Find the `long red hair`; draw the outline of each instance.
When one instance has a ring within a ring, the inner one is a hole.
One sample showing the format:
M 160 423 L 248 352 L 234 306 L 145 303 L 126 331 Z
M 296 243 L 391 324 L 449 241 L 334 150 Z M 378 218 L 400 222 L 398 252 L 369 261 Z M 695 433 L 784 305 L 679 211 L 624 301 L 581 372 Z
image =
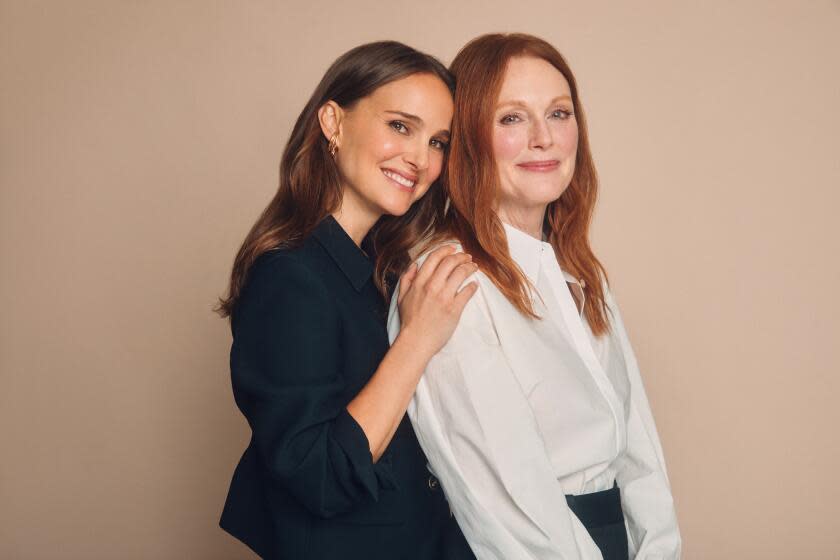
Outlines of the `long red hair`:
M 609 330 L 604 290 L 607 280 L 606 271 L 595 256 L 590 246 L 588 233 L 597 197 L 598 180 L 589 145 L 587 128 L 574 75 L 562 55 L 546 41 L 527 34 L 487 34 L 473 40 L 461 49 L 449 68 L 457 82 L 448 166 L 443 181 L 449 202 L 446 215 L 431 242 L 456 238 L 483 271 L 514 306 L 525 315 L 535 317 L 527 278 L 510 256 L 502 223 L 495 211 L 499 181 L 492 140 L 493 117 L 509 59 L 521 56 L 533 56 L 551 63 L 566 79 L 570 88 L 578 131 L 578 144 L 574 174 L 570 183 L 559 199 L 548 205 L 544 225 L 544 233 L 554 249 L 562 268 L 583 282 L 586 296 L 585 316 L 594 334 L 601 335 Z

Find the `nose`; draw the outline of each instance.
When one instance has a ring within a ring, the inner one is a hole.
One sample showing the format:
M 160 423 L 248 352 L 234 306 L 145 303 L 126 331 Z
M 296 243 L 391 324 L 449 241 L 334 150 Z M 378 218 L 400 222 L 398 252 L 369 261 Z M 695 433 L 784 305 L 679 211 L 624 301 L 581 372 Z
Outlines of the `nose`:
M 418 171 L 423 171 L 429 166 L 429 147 L 427 143 L 421 142 L 413 142 L 411 147 L 404 153 L 404 161 Z
M 532 149 L 546 149 L 552 146 L 553 140 L 548 124 L 542 119 L 535 119 L 530 129 L 529 147 Z

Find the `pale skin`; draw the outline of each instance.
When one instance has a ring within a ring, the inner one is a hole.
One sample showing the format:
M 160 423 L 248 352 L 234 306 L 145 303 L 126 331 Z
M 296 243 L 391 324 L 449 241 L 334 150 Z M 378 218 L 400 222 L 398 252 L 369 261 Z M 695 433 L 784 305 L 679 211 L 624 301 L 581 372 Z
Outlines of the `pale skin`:
M 451 94 L 441 79 L 429 74 L 414 74 L 386 84 L 358 102 L 348 110 L 331 101 L 320 108 L 318 115 L 322 132 L 327 139 L 335 137 L 338 148 L 336 158 L 342 180 L 343 200 L 334 217 L 358 246 L 382 214 L 401 215 L 425 193 L 441 172 L 453 109 Z M 419 269 L 414 264 L 401 277 L 398 298 L 402 327 L 399 335 L 367 384 L 347 406 L 347 410 L 365 432 L 374 462 L 382 456 L 404 415 L 417 384 L 429 361 L 443 346 L 454 331 L 464 307 L 478 287 L 474 282 L 460 286 L 477 269 L 470 256 L 447 246 L 432 252 Z
M 548 204 L 558 199 L 569 185 L 574 173 L 578 139 L 578 128 L 568 82 L 560 71 L 545 60 L 529 56 L 512 58 L 508 64 L 494 115 L 493 147 L 500 183 L 497 213 L 502 221 L 542 241 L 543 225 Z M 569 285 L 579 311 L 583 309 L 584 296 L 578 284 Z
M 545 60 L 529 56 L 514 57 L 509 61 L 494 114 L 493 149 L 500 181 L 497 213 L 502 221 L 538 239 L 542 239 L 542 228 L 548 204 L 558 199 L 569 185 L 574 173 L 578 139 L 578 129 L 569 85 L 562 73 Z

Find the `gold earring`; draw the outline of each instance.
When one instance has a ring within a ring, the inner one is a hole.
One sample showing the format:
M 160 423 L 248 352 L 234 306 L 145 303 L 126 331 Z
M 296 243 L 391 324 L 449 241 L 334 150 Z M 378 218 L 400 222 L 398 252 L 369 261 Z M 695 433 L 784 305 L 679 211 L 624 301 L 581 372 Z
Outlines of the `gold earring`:
M 335 156 L 338 150 L 337 139 L 337 135 L 335 134 L 330 138 L 328 146 L 328 150 L 331 156 L 331 157 L 335 158 Z

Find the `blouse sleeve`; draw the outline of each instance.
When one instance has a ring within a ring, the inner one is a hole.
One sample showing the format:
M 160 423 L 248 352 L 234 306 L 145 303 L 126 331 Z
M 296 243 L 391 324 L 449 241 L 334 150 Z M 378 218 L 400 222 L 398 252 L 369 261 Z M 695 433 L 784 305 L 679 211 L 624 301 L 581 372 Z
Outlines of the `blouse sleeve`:
M 630 396 L 627 449 L 618 463 L 616 478 L 621 491 L 623 507 L 628 527 L 630 554 L 631 558 L 656 560 L 660 559 L 677 560 L 681 553 L 681 539 L 661 445 L 636 359 L 620 314 L 611 294 L 607 291 L 607 302 L 612 315 L 612 327 L 617 338 L 624 358 L 630 383 Z
M 444 349 L 431 360 L 418 386 L 408 412 L 431 469 L 440 480 L 451 508 L 474 553 L 479 559 L 600 560 L 602 555 L 584 527 L 570 510 L 555 476 L 526 397 L 509 367 L 495 334 L 480 288 L 467 305 L 454 334 Z M 399 312 L 393 299 L 388 322 L 392 342 L 399 331 Z
M 282 486 L 316 516 L 328 517 L 350 510 L 359 502 L 377 500 L 380 486 L 393 486 L 387 465 L 373 464 L 366 434 L 345 408 L 344 381 L 341 369 L 341 325 L 331 295 L 321 281 L 303 265 L 286 254 L 256 264 L 233 318 L 234 342 L 230 359 L 235 400 L 253 430 L 253 443 L 274 483 Z

